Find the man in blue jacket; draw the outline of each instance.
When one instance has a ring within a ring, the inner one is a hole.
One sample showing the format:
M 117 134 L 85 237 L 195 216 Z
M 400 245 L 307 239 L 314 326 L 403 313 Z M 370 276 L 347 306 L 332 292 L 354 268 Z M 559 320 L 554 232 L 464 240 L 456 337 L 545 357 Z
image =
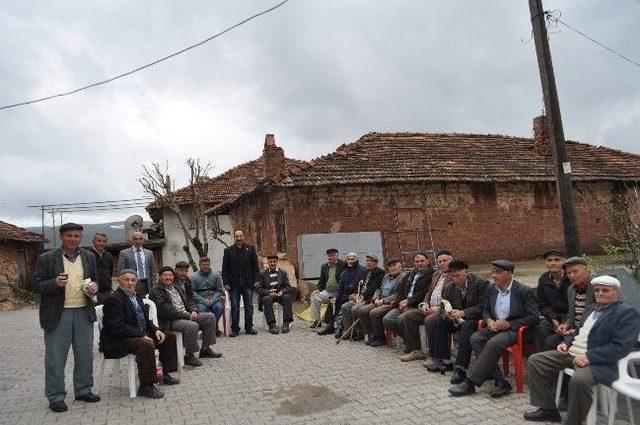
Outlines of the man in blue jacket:
M 586 418 L 592 402 L 593 386 L 600 383 L 609 386 L 618 378 L 618 360 L 627 355 L 636 345 L 640 329 L 640 313 L 632 307 L 620 300 L 620 282 L 612 276 L 600 276 L 592 279 L 596 302 L 587 307 L 576 333 L 568 336 L 555 350 L 537 353 L 529 358 L 528 367 L 530 387 L 530 402 L 539 409 L 524 414 L 524 420 L 560 422 L 561 418 L 554 401 L 554 396 L 559 372 L 568 367 L 575 369 L 569 384 L 567 415 L 565 419 L 565 424 L 582 424 Z
M 357 253 L 351 251 L 346 258 L 346 267 L 340 274 L 338 291 L 335 297 L 331 301 L 334 306 L 334 311 L 339 312 L 343 304 L 349 301 L 349 296 L 358 293 L 358 286 L 362 283 L 363 285 L 367 274 L 367 269 L 359 264 Z M 335 333 L 336 338 L 340 338 L 342 335 L 343 329 L 340 321 L 338 326 L 336 326 Z

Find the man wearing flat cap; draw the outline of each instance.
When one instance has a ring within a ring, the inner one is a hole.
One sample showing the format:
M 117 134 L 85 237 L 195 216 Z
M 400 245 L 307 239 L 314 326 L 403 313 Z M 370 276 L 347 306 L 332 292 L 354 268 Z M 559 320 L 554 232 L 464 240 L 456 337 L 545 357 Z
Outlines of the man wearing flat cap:
M 595 302 L 593 287 L 590 283 L 591 277 L 586 259 L 582 257 L 570 257 L 564 262 L 562 266 L 564 274 L 571 283 L 567 291 L 567 314 L 563 322 L 557 326 L 556 332 L 564 338 L 574 333 L 581 321 L 586 307 Z
M 491 397 L 496 398 L 503 396 L 511 392 L 512 388 L 510 383 L 505 379 L 498 364 L 504 349 L 515 343 L 517 338 L 519 327 L 524 326 L 530 327 L 539 323 L 539 313 L 533 291 L 513 279 L 514 264 L 507 260 L 496 260 L 491 263 L 491 277 L 495 284 L 489 287 L 487 297 L 483 311 L 483 317 L 486 327 L 474 333 L 471 337 L 471 345 L 477 360 L 475 365 L 471 372 L 463 382 L 450 388 L 449 392 L 454 396 L 462 396 L 475 393 L 475 387 L 480 386 L 488 379 L 494 379 L 494 387 L 490 392 Z
M 338 289 L 340 275 L 346 266 L 345 262 L 339 258 L 339 253 L 337 249 L 333 248 L 326 249 L 327 262 L 321 266 L 320 274 L 320 278 L 317 285 L 317 290 L 312 293 L 310 297 L 313 322 L 310 328 L 317 328 L 321 323 L 321 308 L 322 304 L 327 304 L 327 309 L 322 319 L 327 325 L 328 333 L 334 333 L 334 312 L 330 300 L 334 297 Z
M 257 290 L 262 300 L 265 319 L 271 334 L 277 334 L 281 331 L 276 327 L 276 319 L 273 307 L 273 303 L 279 303 L 283 308 L 283 318 L 282 333 L 288 333 L 290 329 L 290 324 L 293 320 L 292 304 L 293 296 L 291 292 L 291 288 L 287 273 L 283 270 L 277 267 L 279 258 L 276 254 L 267 255 L 267 267 L 259 273 L 260 285 Z
M 542 318 L 535 331 L 536 339 L 536 343 L 538 351 L 546 351 L 555 348 L 560 341 L 565 337 L 557 331 L 559 325 L 566 319 L 568 306 L 567 290 L 571 284 L 568 278 L 564 275 L 562 267 L 565 260 L 564 254 L 559 250 L 552 249 L 546 251 L 543 255 L 547 271 L 540 276 L 538 280 L 538 285 L 536 289 L 536 297 L 540 313 Z
M 41 254 L 38 258 L 34 278 L 33 291 L 41 295 L 40 308 L 40 324 L 44 331 L 45 355 L 45 395 L 49 402 L 49 408 L 55 412 L 67 411 L 65 384 L 65 367 L 70 347 L 73 346 L 74 358 L 74 368 L 73 379 L 75 399 L 87 402 L 98 402 L 101 398 L 92 392 L 93 382 L 93 323 L 96 319 L 93 297 L 98 293 L 96 258 L 90 251 L 80 248 L 83 226 L 73 223 L 66 223 L 59 227 L 61 247 Z
M 174 268 L 175 276 L 175 280 L 174 285 L 181 288 L 185 294 L 186 298 L 188 302 L 194 302 L 194 290 L 192 282 L 189 276 L 189 271 L 190 265 L 186 261 L 182 260 L 176 263 Z
M 595 295 L 595 303 L 588 306 L 575 333 L 570 335 L 553 350 L 533 354 L 528 361 L 528 373 L 530 385 L 530 402 L 539 409 L 524 414 L 525 420 L 559 422 L 561 417 L 554 400 L 555 391 L 559 372 L 566 368 L 573 368 L 574 372 L 569 382 L 567 414 L 564 423 L 571 425 L 584 423 L 592 402 L 593 386 L 597 384 L 611 385 L 618 377 L 618 361 L 635 348 L 640 330 L 640 314 L 634 308 L 620 300 L 620 282 L 614 277 L 605 275 L 594 278 L 591 282 Z

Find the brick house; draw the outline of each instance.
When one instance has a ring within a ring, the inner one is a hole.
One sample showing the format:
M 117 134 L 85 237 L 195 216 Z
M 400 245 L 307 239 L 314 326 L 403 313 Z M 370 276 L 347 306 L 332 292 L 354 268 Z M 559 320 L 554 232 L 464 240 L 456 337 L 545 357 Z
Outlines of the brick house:
M 399 256 L 409 260 L 413 250 L 447 247 L 460 257 L 470 261 L 485 261 L 496 258 L 529 259 L 536 257 L 547 247 L 563 247 L 561 219 L 556 194 L 553 162 L 545 117 L 534 118 L 533 138 L 472 134 L 394 133 L 368 133 L 354 143 L 342 145 L 334 152 L 305 163 L 286 166 L 282 149 L 276 152 L 271 168 L 281 170 L 245 191 L 239 190 L 209 210 L 207 214 L 229 217 L 231 226 L 244 230 L 263 255 L 270 252 L 283 253 L 294 265 L 299 266 L 297 239 L 300 235 L 348 232 L 381 232 L 383 257 Z M 571 163 L 575 205 L 583 252 L 588 253 L 600 252 L 604 236 L 611 227 L 601 206 L 610 202 L 614 194 L 640 182 L 640 155 L 577 142 L 567 141 L 567 152 Z
M 17 283 L 27 290 L 30 286 L 35 268 L 37 257 L 43 250 L 43 236 L 0 220 L 0 276 L 4 276 L 9 282 Z

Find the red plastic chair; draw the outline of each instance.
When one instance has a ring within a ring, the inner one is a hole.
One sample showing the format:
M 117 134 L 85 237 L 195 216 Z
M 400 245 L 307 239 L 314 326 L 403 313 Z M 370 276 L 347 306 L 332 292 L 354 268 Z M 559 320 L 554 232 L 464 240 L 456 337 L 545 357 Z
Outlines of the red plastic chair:
M 516 389 L 518 393 L 524 392 L 524 353 L 526 349 L 529 352 L 534 352 L 535 349 L 532 343 L 526 344 L 524 342 L 524 336 L 528 326 L 521 326 L 518 330 L 518 335 L 515 343 L 504 350 L 502 356 L 502 360 L 503 370 L 505 375 L 509 375 L 510 360 L 510 356 L 513 356 L 514 360 L 514 370 L 516 385 Z M 478 320 L 478 330 L 486 326 L 483 320 Z
M 385 336 L 385 340 L 386 346 L 391 347 L 393 347 L 394 341 L 394 333 L 391 327 L 389 326 L 385 326 L 384 330 Z

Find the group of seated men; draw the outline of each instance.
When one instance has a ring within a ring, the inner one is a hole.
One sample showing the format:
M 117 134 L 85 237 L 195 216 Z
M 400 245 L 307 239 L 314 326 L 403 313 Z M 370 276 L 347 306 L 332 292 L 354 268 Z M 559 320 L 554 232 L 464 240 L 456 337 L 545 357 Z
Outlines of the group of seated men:
M 636 347 L 640 326 L 640 313 L 620 300 L 620 281 L 610 276 L 591 277 L 586 260 L 581 257 L 565 258 L 560 250 L 549 250 L 543 255 L 548 271 L 540 276 L 537 288 L 531 289 L 513 279 L 515 265 L 506 259 L 491 262 L 491 282 L 469 271 L 469 265 L 444 249 L 435 253 L 435 268 L 426 253 L 418 252 L 413 257 L 414 267 L 406 272 L 400 259 L 390 259 L 386 264 L 386 273 L 378 265 L 378 258 L 372 254 L 366 255 L 365 266 L 360 265 L 356 253 L 348 253 L 344 262 L 336 249 L 328 249 L 326 264 L 322 265 L 318 290 L 311 294 L 312 326 L 319 335 L 333 334 L 340 339 L 364 340 L 372 347 L 384 346 L 387 334 L 392 333 L 404 339 L 404 354 L 399 360 L 406 362 L 425 359 L 420 340 L 420 326 L 425 325 L 429 358 L 422 364 L 428 371 L 443 374 L 452 370 L 450 394 L 457 397 L 471 394 L 487 380 L 495 382 L 489 394 L 495 398 L 509 394 L 513 389 L 498 366 L 504 350 L 515 343 L 520 327 L 527 326 L 526 338 L 535 342 L 538 352 L 528 359 L 529 382 L 531 403 L 537 410 L 525 413 L 524 418 L 531 421 L 561 421 L 554 398 L 559 372 L 569 366 L 576 370 L 568 385 L 565 423 L 579 424 L 584 421 L 591 405 L 592 386 L 598 382 L 609 386 L 618 376 L 617 361 Z M 455 359 L 451 359 L 450 335 L 457 332 L 458 347 Z M 475 357 L 475 364 L 470 368 L 472 353 Z

